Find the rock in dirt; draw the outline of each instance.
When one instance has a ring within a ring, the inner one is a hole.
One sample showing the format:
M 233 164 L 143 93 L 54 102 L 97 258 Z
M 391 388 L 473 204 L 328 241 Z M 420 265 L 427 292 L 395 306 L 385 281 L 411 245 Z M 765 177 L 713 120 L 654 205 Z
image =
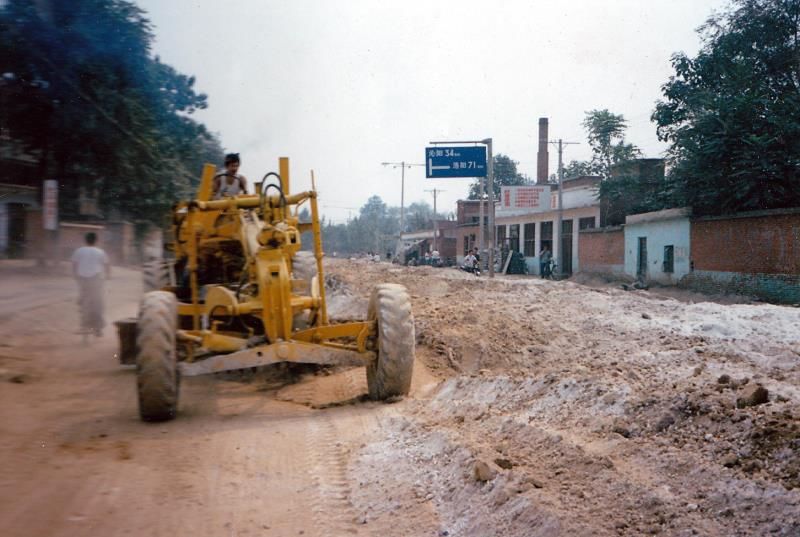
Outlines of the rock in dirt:
M 769 393 L 767 389 L 762 386 L 755 385 L 757 386 L 751 386 L 743 390 L 741 396 L 737 398 L 736 403 L 737 408 L 743 408 L 767 403 L 769 399 Z
M 485 482 L 492 481 L 490 480 L 494 479 L 497 473 L 495 469 L 491 467 L 488 463 L 479 460 L 475 462 L 473 469 L 473 476 L 476 481 Z
M 738 462 L 738 458 L 734 453 L 729 453 L 720 460 L 721 464 L 725 467 L 729 468 L 735 466 Z
M 730 376 L 726 374 L 724 374 L 719 377 L 718 376 L 717 383 L 720 384 L 730 384 L 731 380 Z
M 509 459 L 503 458 L 498 458 L 494 460 L 494 461 L 496 465 L 503 469 L 508 470 L 512 469 L 513 465 L 513 464 Z
M 666 413 L 655 423 L 654 429 L 658 432 L 662 432 L 666 430 L 670 427 L 675 423 L 675 417 L 670 413 Z
M 652 319 L 651 315 L 647 313 L 642 313 L 642 318 L 648 320 Z
M 626 425 L 622 424 L 615 424 L 613 428 L 612 427 L 612 432 L 617 433 L 625 438 L 629 438 L 633 435 L 630 430 Z

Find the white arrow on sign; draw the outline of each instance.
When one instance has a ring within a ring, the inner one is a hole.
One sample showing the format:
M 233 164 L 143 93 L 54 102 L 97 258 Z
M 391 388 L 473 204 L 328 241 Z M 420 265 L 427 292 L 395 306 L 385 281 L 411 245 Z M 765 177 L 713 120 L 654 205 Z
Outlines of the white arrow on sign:
M 449 165 L 443 166 L 433 166 L 432 163 L 432 159 L 428 158 L 428 176 L 432 170 L 449 170 L 450 166 Z

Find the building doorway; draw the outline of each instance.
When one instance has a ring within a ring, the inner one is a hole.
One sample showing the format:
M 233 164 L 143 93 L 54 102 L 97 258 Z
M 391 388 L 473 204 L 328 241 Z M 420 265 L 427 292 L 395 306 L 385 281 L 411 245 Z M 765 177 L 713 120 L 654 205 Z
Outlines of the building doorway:
M 647 271 L 647 237 L 639 237 L 638 240 L 637 272 L 637 279 L 643 280 L 646 279 Z
M 21 203 L 7 203 L 8 217 L 8 236 L 7 255 L 11 258 L 21 258 L 25 257 L 26 236 L 26 205 Z
M 572 244 L 573 222 L 572 220 L 564 220 L 562 224 L 561 251 L 561 273 L 566 276 L 572 275 Z

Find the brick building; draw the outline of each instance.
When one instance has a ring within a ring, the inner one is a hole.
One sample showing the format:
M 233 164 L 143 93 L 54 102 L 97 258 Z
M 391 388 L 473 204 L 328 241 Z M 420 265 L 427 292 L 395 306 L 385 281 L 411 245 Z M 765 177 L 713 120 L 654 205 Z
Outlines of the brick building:
M 461 264 L 466 253 L 473 248 L 478 247 L 479 228 L 480 216 L 480 200 L 457 200 L 456 220 L 454 226 L 444 231 L 444 237 L 455 240 L 455 255 L 457 263 Z M 483 202 L 484 212 L 484 232 L 488 242 L 488 226 L 489 218 L 488 207 L 488 203 L 485 199 Z
M 744 294 L 782 303 L 800 303 L 800 208 L 740 213 L 716 217 L 691 217 L 686 210 L 672 210 L 633 216 L 625 226 L 581 231 L 579 240 L 582 271 L 614 276 L 636 277 L 642 273 L 640 243 L 645 249 L 646 268 L 643 275 L 644 279 L 667 284 L 674 284 L 703 292 Z

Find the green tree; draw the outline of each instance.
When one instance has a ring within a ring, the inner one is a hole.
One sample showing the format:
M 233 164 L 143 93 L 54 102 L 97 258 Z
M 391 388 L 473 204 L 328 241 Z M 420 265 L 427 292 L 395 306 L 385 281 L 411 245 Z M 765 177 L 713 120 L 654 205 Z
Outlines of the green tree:
M 39 157 L 39 176 L 59 178 L 62 188 L 63 214 L 75 213 L 80 190 L 97 193 L 105 214 L 159 221 L 174 199 L 187 195 L 199 176 L 201 160 L 219 161 L 222 152 L 218 139 L 189 117 L 194 111 L 207 107 L 206 96 L 195 92 L 193 78 L 181 74 L 151 55 L 152 29 L 143 11 L 128 0 L 75 0 L 71 2 L 10 0 L 0 7 L 0 49 L 4 54 L 4 70 L 10 80 L 4 87 L 3 127 L 14 140 Z
M 405 224 L 406 230 L 411 232 L 426 229 L 432 229 L 434 219 L 445 219 L 445 215 L 441 214 L 434 214 L 433 207 L 425 201 L 412 202 L 406 209 L 405 216 Z
M 640 152 L 638 148 L 632 144 L 625 142 L 624 137 L 627 126 L 627 122 L 622 115 L 615 114 L 606 109 L 588 111 L 582 124 L 587 133 L 587 138 L 593 154 L 592 158 L 588 165 L 578 166 L 580 170 L 589 170 L 593 174 L 599 175 L 604 179 L 608 179 L 611 175 L 611 169 L 613 165 L 630 160 L 639 156 Z
M 673 165 L 669 175 L 672 198 L 676 204 L 689 205 L 699 214 L 715 214 L 749 210 L 800 206 L 800 61 L 800 2 L 781 0 L 735 0 L 728 11 L 710 18 L 699 31 L 704 46 L 693 59 L 682 53 L 673 55 L 672 63 L 675 73 L 662 88 L 664 100 L 658 103 L 653 115 L 659 138 L 671 144 L 669 152 Z
M 507 156 L 502 154 L 498 154 L 493 157 L 494 189 L 494 200 L 499 199 L 501 191 L 501 186 L 513 186 L 530 184 L 530 180 L 522 174 L 518 172 L 517 167 L 518 163 Z M 479 199 L 480 185 L 480 181 L 478 178 L 470 187 L 468 199 L 473 200 Z
M 564 165 L 563 175 L 565 179 L 587 175 L 591 175 L 594 173 L 594 169 L 590 161 L 583 161 L 571 160 L 565 167 Z M 557 175 L 552 175 L 557 183 Z

